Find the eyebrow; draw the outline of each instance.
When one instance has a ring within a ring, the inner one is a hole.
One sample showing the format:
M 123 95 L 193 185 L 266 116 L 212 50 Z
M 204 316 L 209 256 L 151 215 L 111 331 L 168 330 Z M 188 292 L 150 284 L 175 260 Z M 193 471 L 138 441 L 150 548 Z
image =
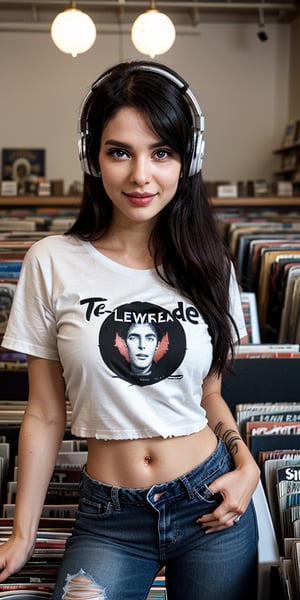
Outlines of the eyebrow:
M 122 148 L 132 149 L 131 145 L 127 143 L 124 143 L 120 141 L 112 139 L 108 139 L 105 143 L 106 144 L 103 145 L 108 146 L 108 145 L 117 147 Z M 168 145 L 167 143 L 162 140 L 161 140 L 150 145 L 149 147 L 150 149 L 154 149 L 162 147 Z

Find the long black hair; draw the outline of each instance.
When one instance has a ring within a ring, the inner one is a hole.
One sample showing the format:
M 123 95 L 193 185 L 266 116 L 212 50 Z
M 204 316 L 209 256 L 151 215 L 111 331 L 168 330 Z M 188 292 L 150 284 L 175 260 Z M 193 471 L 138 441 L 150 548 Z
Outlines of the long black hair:
M 152 130 L 181 156 L 181 174 L 175 196 L 162 210 L 151 233 L 149 243 L 158 275 L 192 302 L 199 310 L 208 326 L 213 346 L 213 358 L 211 370 L 219 374 L 223 371 L 234 345 L 233 332 L 236 328 L 229 311 L 229 286 L 232 264 L 229 252 L 219 234 L 209 199 L 200 173 L 188 176 L 193 142 L 192 132 L 193 120 L 190 108 L 178 86 L 165 76 L 139 67 L 154 64 L 149 61 L 133 61 L 118 64 L 103 75 L 100 85 L 95 85 L 86 103 L 85 110 L 88 115 L 89 132 L 86 150 L 90 159 L 97 171 L 102 130 L 122 107 L 133 107 L 141 112 Z M 77 235 L 82 239 L 92 241 L 99 240 L 108 229 L 112 218 L 112 202 L 106 193 L 101 178 L 84 173 L 83 197 L 78 217 L 67 233 Z

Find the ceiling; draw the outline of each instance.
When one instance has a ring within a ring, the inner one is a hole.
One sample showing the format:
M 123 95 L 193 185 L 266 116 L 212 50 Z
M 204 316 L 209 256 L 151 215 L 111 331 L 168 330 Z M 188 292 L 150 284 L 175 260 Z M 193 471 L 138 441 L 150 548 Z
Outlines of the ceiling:
M 156 0 L 155 5 L 153 0 L 85 0 L 73 2 L 66 0 L 0 0 L 0 31 L 39 31 L 48 30 L 56 14 L 73 5 L 89 14 L 96 24 L 98 29 L 103 25 L 129 24 L 140 14 L 152 6 L 165 13 L 172 19 L 175 25 L 196 25 L 202 22 L 226 23 L 235 22 L 242 22 L 257 23 L 262 25 L 270 23 L 291 23 L 300 13 L 300 0 L 247 1 L 243 0 L 226 0 L 222 2 L 214 0 L 207 1 L 195 0 Z

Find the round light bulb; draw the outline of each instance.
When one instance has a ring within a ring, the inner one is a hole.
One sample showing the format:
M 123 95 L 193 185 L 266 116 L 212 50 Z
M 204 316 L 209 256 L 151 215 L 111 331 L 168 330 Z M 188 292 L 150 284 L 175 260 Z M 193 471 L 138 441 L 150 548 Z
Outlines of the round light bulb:
M 56 16 L 51 25 L 51 37 L 56 46 L 63 52 L 68 53 L 75 57 L 80 53 L 83 53 L 90 49 L 94 43 L 96 38 L 96 27 L 93 21 L 88 15 L 77 9 L 71 8 L 64 11 Z
M 137 17 L 132 26 L 131 33 L 132 42 L 138 51 L 153 58 L 157 55 L 162 54 L 168 51 L 174 43 L 176 35 L 174 24 L 168 16 L 155 9 L 151 9 Z

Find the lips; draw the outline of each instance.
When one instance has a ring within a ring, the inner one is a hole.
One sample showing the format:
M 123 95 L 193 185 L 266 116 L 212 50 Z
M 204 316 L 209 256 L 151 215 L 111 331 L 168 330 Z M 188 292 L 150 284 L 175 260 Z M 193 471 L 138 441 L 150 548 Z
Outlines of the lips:
M 138 206 L 147 206 L 152 200 L 156 195 L 157 194 L 155 194 L 132 192 L 133 193 L 125 193 L 125 195 L 129 200 L 132 203 Z

